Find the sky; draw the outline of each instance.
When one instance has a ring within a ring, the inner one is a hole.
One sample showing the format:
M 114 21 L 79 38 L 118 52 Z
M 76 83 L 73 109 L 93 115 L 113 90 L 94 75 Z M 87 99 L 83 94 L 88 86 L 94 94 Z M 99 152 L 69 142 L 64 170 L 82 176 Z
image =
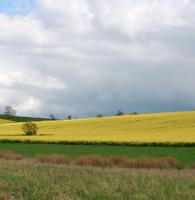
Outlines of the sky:
M 0 0 L 0 113 L 4 113 L 4 107 L 9 105 L 16 109 L 19 115 L 46 117 L 52 114 L 59 118 L 65 118 L 69 115 L 80 117 L 93 117 L 97 114 L 112 115 L 121 110 L 125 113 L 137 112 L 142 113 L 195 110 L 195 0 L 84 0 Z

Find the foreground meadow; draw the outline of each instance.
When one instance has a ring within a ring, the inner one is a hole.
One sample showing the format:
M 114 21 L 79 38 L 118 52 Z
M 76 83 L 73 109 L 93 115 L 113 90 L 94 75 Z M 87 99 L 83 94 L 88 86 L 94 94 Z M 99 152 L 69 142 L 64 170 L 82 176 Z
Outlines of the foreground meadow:
M 195 112 L 177 112 L 173 113 L 167 113 L 147 114 L 131 115 L 115 117 L 107 117 L 91 119 L 67 120 L 48 121 L 36 122 L 39 128 L 38 136 L 24 136 L 21 129 L 22 123 L 0 123 L 0 140 L 19 140 L 21 141 L 26 140 L 48 142 L 74 142 L 78 141 L 83 142 L 107 142 L 120 143 L 124 142 L 128 143 L 135 142 L 142 143 L 159 142 L 164 143 L 168 142 L 175 143 L 179 142 L 186 143 L 190 143 L 195 142 Z
M 41 164 L 33 160 L 11 161 L 0 160 L 0 199 L 5 200 L 11 200 L 15 199 L 20 200 L 46 200 L 94 200 L 98 199 L 105 200 L 150 200 L 152 199 L 165 200 L 169 199 L 174 200 L 195 200 L 195 170 L 191 170 L 187 169 L 183 170 L 164 170 L 154 169 L 150 170 L 142 169 L 116 169 L 84 167 L 59 165 Z

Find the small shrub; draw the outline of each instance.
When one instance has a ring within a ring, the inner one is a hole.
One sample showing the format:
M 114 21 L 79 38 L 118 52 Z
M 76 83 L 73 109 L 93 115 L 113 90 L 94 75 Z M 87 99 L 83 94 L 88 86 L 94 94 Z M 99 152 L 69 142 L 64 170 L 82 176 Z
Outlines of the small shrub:
M 4 152 L 0 152 L 0 159 L 11 160 L 22 160 L 23 158 L 23 156 L 18 154 L 12 153 L 14 152 L 6 151 L 2 151 Z
M 36 124 L 31 122 L 27 122 L 23 124 L 22 127 L 23 132 L 27 135 L 36 135 L 38 130 L 38 128 Z
M 86 166 L 101 167 L 106 167 L 108 164 L 106 160 L 107 159 L 105 159 L 100 156 L 96 155 L 90 155 L 88 156 L 82 156 L 77 159 L 76 158 L 75 164 L 82 166 Z
M 49 155 L 38 155 L 36 156 L 36 160 L 42 163 L 46 163 L 57 164 L 64 164 L 69 165 L 71 163 L 71 159 L 70 158 L 63 155 L 56 154 L 53 154 Z

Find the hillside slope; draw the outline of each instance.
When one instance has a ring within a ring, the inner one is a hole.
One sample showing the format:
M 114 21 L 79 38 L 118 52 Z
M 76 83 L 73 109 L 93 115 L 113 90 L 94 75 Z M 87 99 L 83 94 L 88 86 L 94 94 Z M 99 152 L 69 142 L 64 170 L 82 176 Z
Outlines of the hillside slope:
M 12 122 L 22 122 L 37 121 L 45 121 L 50 119 L 42 118 L 27 117 L 17 116 L 9 116 L 0 114 L 0 123 L 3 122 L 1 123 Z
M 116 117 L 108 117 L 93 119 L 67 120 L 49 121 L 37 122 L 39 129 L 39 134 L 36 136 L 26 136 L 22 135 L 21 127 L 22 123 L 0 124 L 0 139 L 9 139 L 26 140 L 26 139 L 38 141 L 86 141 L 95 142 L 93 141 L 102 142 L 148 142 L 195 142 L 195 112 L 176 112 L 174 113 L 166 113 L 146 114 L 132 115 Z
M 0 124 L 3 124 L 13 122 L 13 121 L 5 119 L 0 118 Z

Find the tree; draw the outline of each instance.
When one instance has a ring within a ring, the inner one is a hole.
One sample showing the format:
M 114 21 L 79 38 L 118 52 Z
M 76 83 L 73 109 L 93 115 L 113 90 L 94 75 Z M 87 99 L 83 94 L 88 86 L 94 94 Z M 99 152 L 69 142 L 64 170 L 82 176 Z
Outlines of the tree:
M 124 114 L 120 109 L 116 114 L 116 116 L 120 116 L 124 115 Z
M 73 119 L 72 118 L 71 114 L 70 116 L 69 114 L 67 118 L 69 119 L 67 120 L 69 120 Z
M 130 113 L 129 115 L 135 115 L 140 114 L 136 112 L 132 112 L 134 113 Z
M 56 120 L 55 116 L 52 114 L 50 114 L 50 119 L 52 120 Z
M 104 116 L 102 114 L 98 114 L 97 113 L 96 118 L 100 118 Z
M 38 130 L 38 128 L 36 124 L 31 122 L 27 122 L 23 124 L 22 127 L 23 132 L 27 135 L 36 135 Z
M 4 114 L 8 116 L 15 116 L 17 112 L 16 113 L 16 109 L 15 111 L 11 106 L 7 106 L 6 105 Z

